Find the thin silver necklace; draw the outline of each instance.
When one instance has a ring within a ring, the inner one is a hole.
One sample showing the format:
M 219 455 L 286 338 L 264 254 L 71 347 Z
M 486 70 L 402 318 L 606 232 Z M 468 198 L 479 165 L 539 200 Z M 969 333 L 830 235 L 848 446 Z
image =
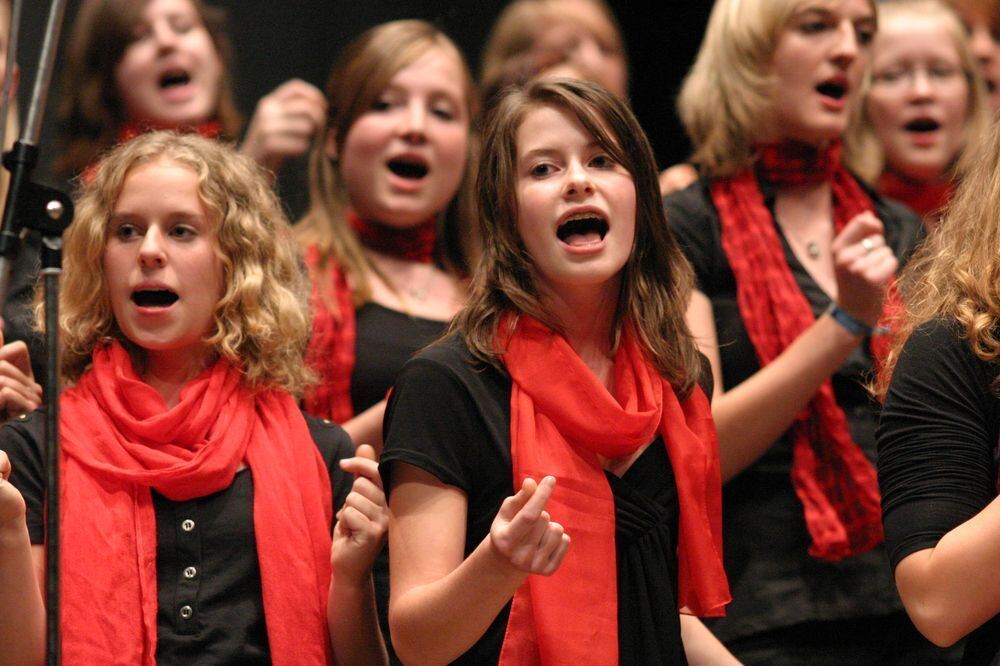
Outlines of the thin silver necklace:
M 804 246 L 808 257 L 813 260 L 818 260 L 822 255 L 822 250 L 819 241 L 815 240 L 803 241 L 798 235 L 794 233 L 787 227 L 780 225 L 782 230 L 786 236 L 800 246 Z

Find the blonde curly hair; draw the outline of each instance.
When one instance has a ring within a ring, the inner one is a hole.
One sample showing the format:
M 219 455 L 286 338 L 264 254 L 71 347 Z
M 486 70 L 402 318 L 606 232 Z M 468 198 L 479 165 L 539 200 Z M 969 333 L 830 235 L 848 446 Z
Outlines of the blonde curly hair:
M 993 362 L 1000 358 L 1000 211 L 1000 124 L 995 123 L 987 137 L 975 149 L 968 168 L 936 230 L 916 252 L 896 282 L 906 308 L 894 321 L 895 334 L 890 349 L 872 388 L 877 397 L 884 398 L 901 350 L 909 336 L 920 325 L 934 319 L 946 319 L 958 322 L 971 349 L 982 361 Z
M 75 220 L 65 235 L 64 275 L 60 297 L 61 369 L 66 380 L 75 381 L 89 367 L 94 346 L 111 337 L 127 347 L 140 368 L 144 364 L 145 353 L 124 336 L 114 318 L 103 270 L 103 257 L 109 233 L 111 216 L 128 173 L 138 165 L 164 160 L 190 168 L 197 174 L 199 193 L 215 224 L 217 250 L 223 269 L 224 292 L 216 307 L 213 326 L 203 341 L 219 355 L 239 367 L 251 388 L 281 388 L 297 396 L 313 379 L 304 364 L 304 353 L 309 334 L 308 285 L 289 223 L 263 169 L 223 143 L 188 134 L 154 131 L 114 148 L 99 162 L 91 180 L 78 193 Z

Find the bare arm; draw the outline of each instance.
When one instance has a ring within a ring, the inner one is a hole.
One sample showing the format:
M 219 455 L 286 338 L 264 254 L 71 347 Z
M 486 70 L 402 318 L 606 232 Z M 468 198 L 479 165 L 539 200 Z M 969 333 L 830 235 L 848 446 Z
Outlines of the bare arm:
M 895 580 L 903 604 L 918 630 L 938 646 L 950 646 L 1000 612 L 1000 496 L 972 518 L 946 533 L 935 547 L 914 552 L 900 561 L 895 570 Z
M 31 546 L 25 520 L 25 507 L 23 497 L 7 480 L 10 474 L 10 463 L 5 453 L 0 452 L 0 589 L 3 595 L 4 612 L 0 613 L 0 645 L 3 653 L 0 657 L 5 664 L 41 664 L 45 659 L 45 613 L 35 561 L 41 554 L 42 548 Z
M 372 446 L 377 455 L 381 455 L 383 444 L 382 424 L 387 402 L 382 400 L 341 425 L 357 446 L 364 444 Z
M 387 664 L 388 659 L 377 618 L 371 568 L 384 543 L 388 520 L 386 504 L 374 452 L 371 447 L 362 445 L 358 449 L 355 457 L 341 461 L 341 468 L 355 475 L 352 489 L 339 513 L 334 533 L 331 554 L 333 574 L 327 610 L 328 623 L 336 664 Z
M 539 485 L 529 478 L 515 496 L 505 499 L 489 534 L 467 558 L 463 558 L 467 507 L 467 497 L 457 488 L 443 484 L 427 472 L 406 464 L 399 464 L 390 501 L 390 559 L 392 586 L 389 614 L 394 646 L 404 663 L 447 663 L 464 653 L 480 638 L 529 573 L 549 575 L 559 567 L 570 544 L 560 525 L 551 522 L 544 508 L 556 481 L 549 476 Z
M 682 642 L 688 663 L 692 666 L 719 666 L 736 665 L 741 664 L 707 628 L 699 618 L 681 613 L 680 618 Z
M 818 389 L 840 366 L 862 338 L 851 334 L 828 315 L 821 316 L 775 359 L 751 377 L 727 391 L 721 378 L 721 362 L 711 303 L 705 294 L 695 291 L 687 311 L 687 321 L 700 349 L 710 360 L 716 382 L 712 410 L 718 432 L 723 482 L 728 481 L 759 458 L 781 434 L 787 430 Z M 862 239 L 872 236 L 880 239 L 881 224 L 872 216 L 858 217 L 849 224 L 834 241 L 840 305 L 855 317 L 873 325 L 880 311 L 885 285 L 895 271 L 897 263 L 890 249 L 883 244 L 868 252 L 861 244 Z

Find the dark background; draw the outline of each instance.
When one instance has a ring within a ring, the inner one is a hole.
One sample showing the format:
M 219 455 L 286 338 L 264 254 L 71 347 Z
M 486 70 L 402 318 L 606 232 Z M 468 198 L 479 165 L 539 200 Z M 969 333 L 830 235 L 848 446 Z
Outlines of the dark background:
M 298 76 L 322 88 L 336 53 L 365 29 L 382 22 L 404 18 L 421 18 L 437 24 L 455 41 L 466 56 L 475 74 L 478 70 L 479 56 L 492 24 L 507 0 L 208 0 L 228 10 L 230 31 L 236 56 L 235 82 L 238 105 L 248 120 L 258 99 L 287 79 Z M 696 53 L 711 6 L 710 0 L 673 0 L 656 3 L 652 9 L 637 10 L 636 4 L 621 0 L 610 1 L 622 27 L 630 64 L 630 95 L 633 107 L 652 143 L 661 169 L 685 158 L 690 148 L 674 112 L 675 98 L 681 82 Z M 23 119 L 33 82 L 49 0 L 24 0 L 18 59 L 23 72 L 19 96 Z M 52 156 L 52 112 L 56 108 L 61 68 L 58 64 L 42 138 L 44 174 L 46 158 Z M 69 36 L 79 0 L 69 0 L 62 37 Z

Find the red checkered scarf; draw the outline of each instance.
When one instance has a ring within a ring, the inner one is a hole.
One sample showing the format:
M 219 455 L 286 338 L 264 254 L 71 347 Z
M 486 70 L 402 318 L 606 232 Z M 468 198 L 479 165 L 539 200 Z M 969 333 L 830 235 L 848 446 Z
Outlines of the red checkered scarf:
M 925 218 L 941 211 L 951 198 L 955 185 L 947 179 L 930 182 L 916 182 L 891 171 L 886 171 L 879 177 L 878 188 L 882 195 L 900 201 Z
M 436 219 L 433 217 L 426 221 L 414 226 L 398 228 L 361 218 L 350 211 L 347 215 L 347 221 L 357 234 L 363 246 L 377 253 L 397 258 L 420 263 L 429 263 L 433 261 L 436 242 Z
M 116 145 L 123 144 L 149 132 L 164 130 L 170 130 L 182 133 L 195 133 L 203 137 L 211 139 L 219 139 L 222 135 L 222 124 L 215 120 L 198 123 L 177 125 L 148 122 L 140 122 L 130 121 L 125 123 L 119 128 Z M 84 169 L 80 176 L 81 182 L 85 185 L 91 184 L 96 176 L 98 162 L 95 161 Z
M 883 540 L 879 495 L 875 469 L 850 435 L 845 416 L 836 402 L 831 381 L 826 381 L 790 427 L 794 450 L 791 476 L 795 491 L 803 505 L 806 524 L 812 540 L 810 555 L 831 561 L 869 551 Z M 762 367 L 773 360 L 815 321 L 809 302 L 798 287 L 787 264 L 774 219 L 765 204 L 753 168 L 713 183 L 712 197 L 719 214 L 722 230 L 722 245 L 736 279 L 738 309 Z M 828 180 L 833 188 L 835 229 L 838 233 L 855 215 L 872 209 L 872 203 L 850 173 L 840 165 L 840 146 L 836 143 L 823 153 L 800 144 L 761 145 L 757 167 L 764 179 L 777 185 L 800 185 Z

